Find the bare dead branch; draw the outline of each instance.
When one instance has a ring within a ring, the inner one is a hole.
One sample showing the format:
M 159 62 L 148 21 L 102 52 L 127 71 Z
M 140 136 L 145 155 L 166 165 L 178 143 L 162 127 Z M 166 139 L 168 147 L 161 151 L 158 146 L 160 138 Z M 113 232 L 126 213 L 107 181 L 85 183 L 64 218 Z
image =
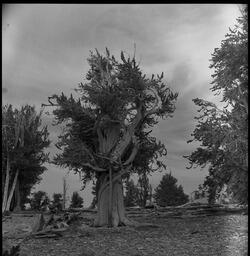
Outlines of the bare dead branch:
M 45 103 L 41 104 L 42 107 L 49 106 L 59 106 L 59 104 L 56 104 L 51 101 L 51 98 L 53 97 L 48 97 L 48 100 L 49 104 L 43 104 Z

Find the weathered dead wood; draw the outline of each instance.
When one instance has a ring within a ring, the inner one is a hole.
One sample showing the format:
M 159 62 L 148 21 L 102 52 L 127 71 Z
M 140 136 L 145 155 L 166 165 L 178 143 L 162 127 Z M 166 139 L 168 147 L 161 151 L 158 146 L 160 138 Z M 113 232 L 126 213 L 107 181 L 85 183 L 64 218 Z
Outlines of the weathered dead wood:
M 12 216 L 25 217 L 32 217 L 35 215 L 33 214 L 18 213 L 11 213 Z
M 48 220 L 45 224 L 45 227 L 47 227 L 47 226 L 52 224 L 54 220 L 54 214 L 51 214 Z
M 11 219 L 13 217 L 11 216 L 3 216 L 2 218 L 2 222 L 6 221 L 7 219 Z
M 57 235 L 53 234 L 45 234 L 47 235 L 35 236 L 34 237 L 35 239 L 48 238 L 52 238 L 59 237 Z
M 45 223 L 45 221 L 43 213 L 39 214 L 37 219 L 32 229 L 32 232 L 37 232 L 43 230 Z
M 37 236 L 42 235 L 43 235 L 51 233 L 56 234 L 58 234 L 62 235 L 60 234 L 68 229 L 66 228 L 49 228 L 49 229 L 36 232 L 35 232 L 31 234 Z
M 128 217 L 138 218 L 143 217 L 147 217 L 156 216 L 160 218 L 174 218 L 201 217 L 218 215 L 231 214 L 243 214 L 247 211 L 245 207 L 240 208 L 238 207 L 234 208 L 230 208 L 226 206 L 220 205 L 212 206 L 214 205 L 198 205 L 200 206 L 195 205 L 197 206 L 179 207 L 169 207 L 157 209 L 150 210 L 148 209 L 127 209 L 127 213 Z
M 72 214 L 66 213 L 62 216 L 56 218 L 54 214 L 51 214 L 51 215 L 46 223 L 44 219 L 43 213 L 39 214 L 36 222 L 32 230 L 31 235 L 32 237 L 39 238 L 50 238 L 58 236 L 62 236 L 62 232 L 66 231 L 69 226 L 69 224 L 78 219 L 81 212 L 77 212 L 79 213 L 74 213 Z

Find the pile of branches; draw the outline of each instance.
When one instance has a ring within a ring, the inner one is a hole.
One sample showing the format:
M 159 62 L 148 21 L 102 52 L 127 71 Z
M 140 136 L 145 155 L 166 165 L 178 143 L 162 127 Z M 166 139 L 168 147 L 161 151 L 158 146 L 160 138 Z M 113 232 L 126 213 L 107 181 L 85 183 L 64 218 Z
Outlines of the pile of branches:
M 46 238 L 57 237 L 62 236 L 62 232 L 66 231 L 71 223 L 75 222 L 75 221 L 79 220 L 79 216 L 82 212 L 72 213 L 66 212 L 60 217 L 55 217 L 54 213 L 51 214 L 48 220 L 49 221 L 45 221 L 43 213 L 39 214 L 38 218 L 33 228 L 32 232 L 32 236 L 36 238 Z

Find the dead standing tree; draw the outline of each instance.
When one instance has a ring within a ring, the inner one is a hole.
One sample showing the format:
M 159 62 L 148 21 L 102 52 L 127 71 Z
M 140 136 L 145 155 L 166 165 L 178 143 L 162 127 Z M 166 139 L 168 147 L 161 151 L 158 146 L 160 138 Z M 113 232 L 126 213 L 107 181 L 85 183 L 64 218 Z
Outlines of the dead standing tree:
M 120 64 L 106 49 L 106 56 L 102 56 L 98 51 L 92 52 L 89 59 L 90 69 L 86 77 L 86 83 L 80 83 L 76 92 L 80 94 L 79 100 L 75 100 L 72 95 L 68 99 L 64 94 L 49 96 L 49 103 L 45 106 L 57 106 L 53 113 L 56 117 L 57 124 L 67 121 L 65 132 L 59 136 L 58 148 L 62 149 L 62 153 L 54 159 L 55 163 L 84 174 L 82 181 L 86 182 L 96 178 L 98 183 L 97 200 L 98 214 L 94 226 L 109 226 L 128 225 L 132 223 L 126 218 L 123 200 L 123 191 L 122 178 L 136 170 L 136 159 L 138 165 L 146 163 L 138 163 L 141 153 L 147 151 L 155 160 L 165 149 L 164 145 L 156 142 L 155 138 L 149 137 L 149 128 L 157 123 L 157 117 L 168 117 L 174 112 L 177 93 L 173 93 L 162 81 L 164 75 L 149 79 L 141 72 L 135 59 L 125 58 L 122 51 Z M 158 167 L 162 165 L 161 161 L 157 161 Z

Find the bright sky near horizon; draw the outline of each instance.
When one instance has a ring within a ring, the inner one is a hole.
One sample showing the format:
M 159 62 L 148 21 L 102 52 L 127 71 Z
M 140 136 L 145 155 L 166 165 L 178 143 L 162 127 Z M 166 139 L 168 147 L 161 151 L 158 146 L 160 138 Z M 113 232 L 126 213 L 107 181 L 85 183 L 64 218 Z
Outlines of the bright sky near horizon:
M 164 72 L 166 81 L 173 90 L 179 93 L 174 117 L 166 120 L 161 120 L 152 133 L 166 145 L 169 154 L 164 160 L 168 167 L 165 172 L 153 174 L 150 178 L 153 188 L 157 186 L 163 174 L 171 170 L 173 175 L 178 179 L 178 183 L 182 185 L 188 195 L 200 185 L 207 174 L 207 170 L 193 169 L 187 170 L 188 162 L 181 156 L 190 154 L 194 150 L 196 145 L 186 144 L 195 126 L 194 118 L 197 114 L 197 109 L 191 100 L 196 97 L 210 100 L 219 104 L 219 100 L 209 91 L 212 71 L 209 67 L 211 55 L 216 47 L 220 47 L 220 43 L 224 39 L 229 27 L 233 28 L 240 13 L 239 6 L 235 4 L 9 4 L 3 6 L 2 27 L 2 104 L 11 104 L 17 107 L 26 104 L 35 105 L 39 110 L 42 103 L 46 103 L 49 95 L 63 92 L 67 95 L 74 93 L 73 89 L 77 87 L 78 82 L 83 81 L 88 70 L 88 65 L 86 60 L 89 56 L 89 51 L 97 48 L 100 52 L 104 52 L 106 47 L 119 59 L 121 49 L 132 56 L 136 43 L 136 57 L 140 62 L 142 71 L 148 75 Z M 78 176 L 51 164 L 46 164 L 48 170 L 43 174 L 41 183 L 35 186 L 35 190 L 45 190 L 50 196 L 54 193 L 62 192 L 63 177 L 67 174 L 68 196 L 81 189 L 81 183 Z M 51 140 L 55 142 L 60 129 L 51 125 L 52 116 L 44 116 L 44 124 L 48 124 Z M 92 201 L 91 188 L 89 184 L 86 189 L 80 192 L 87 207 Z M 51 156 L 55 153 L 55 146 L 50 146 Z

